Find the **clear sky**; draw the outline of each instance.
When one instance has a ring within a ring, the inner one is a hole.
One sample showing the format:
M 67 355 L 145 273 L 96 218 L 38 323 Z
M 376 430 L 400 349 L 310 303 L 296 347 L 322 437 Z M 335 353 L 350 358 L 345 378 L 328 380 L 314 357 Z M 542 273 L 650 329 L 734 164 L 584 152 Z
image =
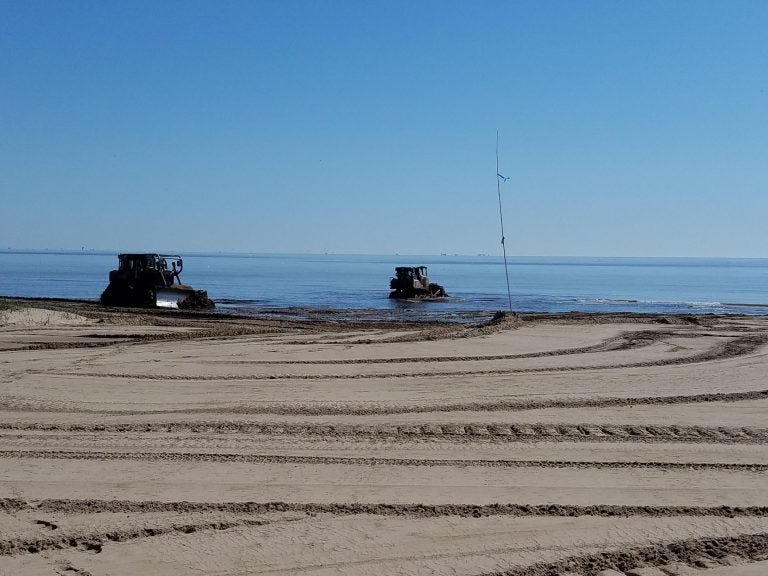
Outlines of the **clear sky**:
M 766 256 L 768 252 L 768 1 L 716 1 L 360 1 L 69 1 L 0 0 L 0 248 L 73 248 L 131 250 L 441 254 L 501 254 L 494 156 L 496 131 L 500 132 L 507 249 L 510 255 L 675 256 Z

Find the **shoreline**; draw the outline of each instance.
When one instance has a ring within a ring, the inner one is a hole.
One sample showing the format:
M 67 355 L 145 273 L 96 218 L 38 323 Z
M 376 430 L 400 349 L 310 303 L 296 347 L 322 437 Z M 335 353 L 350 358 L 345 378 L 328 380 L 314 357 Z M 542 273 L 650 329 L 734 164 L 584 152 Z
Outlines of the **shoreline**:
M 395 317 L 386 310 L 375 308 L 338 308 L 299 306 L 279 308 L 263 306 L 249 308 L 250 312 L 246 313 L 236 308 L 218 308 L 213 311 L 171 310 L 160 308 L 124 308 L 103 306 L 98 300 L 39 297 L 0 296 L 0 303 L 4 301 L 12 304 L 32 305 L 37 303 L 77 309 L 82 306 L 84 310 L 136 314 L 147 314 L 183 318 L 240 319 L 262 319 L 307 321 L 366 322 L 377 324 L 389 322 L 402 323 L 431 323 L 468 324 L 490 322 L 496 314 L 529 319 L 547 318 L 554 319 L 607 318 L 643 319 L 664 318 L 736 318 L 740 317 L 751 318 L 768 315 L 768 311 L 762 314 L 683 312 L 615 311 L 581 311 L 577 310 L 557 312 L 539 311 L 496 311 L 477 310 L 462 313 L 448 312 L 442 318 L 439 313 L 417 318 Z M 742 308 L 768 308 L 768 304 L 723 303 L 723 306 Z

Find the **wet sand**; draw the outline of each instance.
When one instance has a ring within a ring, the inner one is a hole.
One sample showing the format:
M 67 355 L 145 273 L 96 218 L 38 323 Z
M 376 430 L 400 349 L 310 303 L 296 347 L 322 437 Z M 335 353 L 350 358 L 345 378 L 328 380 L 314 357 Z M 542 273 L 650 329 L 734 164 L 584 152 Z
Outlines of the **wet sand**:
M 329 574 L 596 575 L 607 568 L 629 576 L 688 574 L 739 576 L 768 572 L 768 317 L 746 317 L 560 314 L 508 316 L 500 321 L 465 324 L 271 320 L 161 311 L 110 310 L 83 303 L 19 301 L 0 310 L 0 575 L 65 574 Z

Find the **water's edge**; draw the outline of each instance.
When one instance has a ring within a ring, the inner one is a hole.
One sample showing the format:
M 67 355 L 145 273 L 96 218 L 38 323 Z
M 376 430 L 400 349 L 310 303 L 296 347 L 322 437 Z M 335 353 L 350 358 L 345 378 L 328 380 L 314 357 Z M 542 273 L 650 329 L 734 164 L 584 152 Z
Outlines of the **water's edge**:
M 497 310 L 509 310 L 502 258 L 489 256 L 426 256 L 226 254 L 185 254 L 182 281 L 198 289 L 205 289 L 216 303 L 220 313 L 280 317 L 310 317 L 323 316 L 415 320 L 464 321 L 490 317 Z M 680 258 L 530 258 L 509 258 L 512 309 L 521 312 L 616 312 L 670 314 L 735 314 L 764 315 L 768 307 L 768 259 Z M 116 254 L 96 252 L 0 251 L 0 293 L 12 297 L 44 297 L 97 302 L 117 261 Z M 430 280 L 444 285 L 450 297 L 435 301 L 389 300 L 389 281 L 396 265 L 428 265 Z

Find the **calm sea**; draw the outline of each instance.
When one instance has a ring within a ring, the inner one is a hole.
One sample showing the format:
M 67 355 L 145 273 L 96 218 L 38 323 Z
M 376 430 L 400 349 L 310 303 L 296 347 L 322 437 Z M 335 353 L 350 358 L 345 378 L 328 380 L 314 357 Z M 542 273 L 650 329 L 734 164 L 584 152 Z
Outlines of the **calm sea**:
M 508 309 L 504 267 L 501 257 L 314 255 L 207 254 L 184 254 L 183 282 L 208 291 L 222 313 L 280 316 L 321 316 L 384 319 L 408 319 L 427 318 L 458 321 L 488 316 L 495 311 Z M 513 310 L 557 312 L 561 311 L 768 314 L 768 259 L 640 258 L 551 258 L 529 257 L 508 260 Z M 96 252 L 36 252 L 0 251 L 0 295 L 97 300 L 107 283 L 109 271 L 117 266 L 116 254 Z M 430 280 L 442 284 L 451 296 L 443 302 L 388 300 L 389 280 L 397 265 L 428 265 Z

